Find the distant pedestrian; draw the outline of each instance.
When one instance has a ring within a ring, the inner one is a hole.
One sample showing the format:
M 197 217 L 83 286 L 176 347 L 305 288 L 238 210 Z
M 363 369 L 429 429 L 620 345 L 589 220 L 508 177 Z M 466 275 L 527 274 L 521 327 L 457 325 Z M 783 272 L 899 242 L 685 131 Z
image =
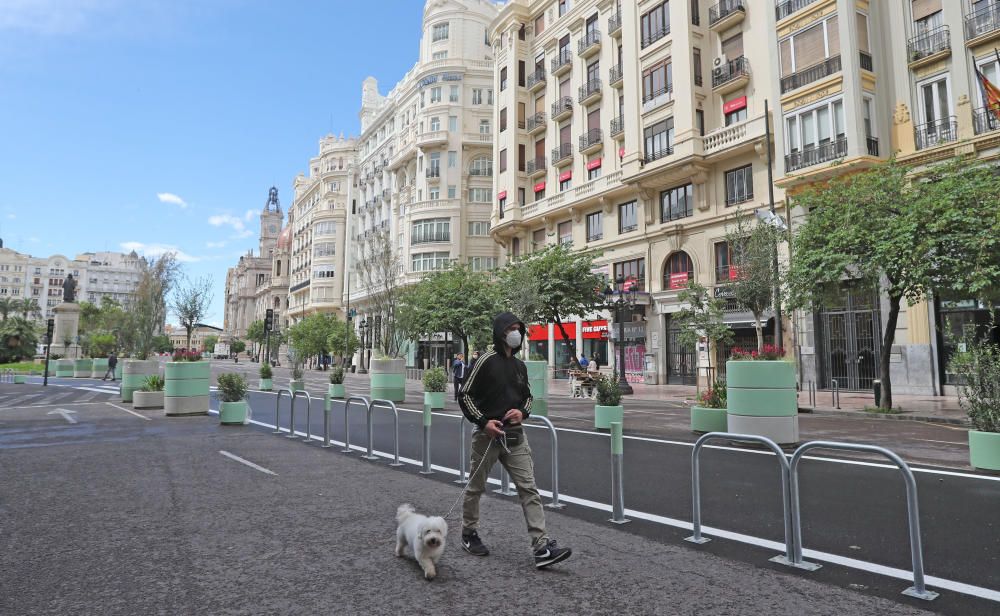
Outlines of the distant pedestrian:
M 112 383 L 117 379 L 115 374 L 117 363 L 117 358 L 116 354 L 113 350 L 108 357 L 108 369 L 102 380 L 107 381 L 110 373 Z
M 455 400 L 458 401 L 461 388 L 465 380 L 467 366 L 464 361 L 464 354 L 459 353 L 455 357 L 455 359 L 451 367 L 454 383 Z
M 593 375 L 599 372 L 599 365 L 597 359 L 591 359 L 588 363 L 586 369 L 589 375 Z
M 581 368 L 586 369 L 588 365 L 588 360 L 585 355 L 586 354 L 581 354 L 578 361 Z
M 480 356 L 480 352 L 477 350 L 472 353 L 470 360 L 468 364 L 468 372 L 470 372 L 474 367 Z

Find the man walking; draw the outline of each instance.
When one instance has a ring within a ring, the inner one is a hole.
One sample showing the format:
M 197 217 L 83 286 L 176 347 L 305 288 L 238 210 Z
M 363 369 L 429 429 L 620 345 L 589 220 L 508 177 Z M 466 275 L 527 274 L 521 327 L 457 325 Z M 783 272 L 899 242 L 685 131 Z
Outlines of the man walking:
M 115 371 L 116 373 L 117 359 L 116 354 L 113 350 L 108 358 L 108 369 L 102 380 L 107 381 L 109 373 L 113 383 L 116 379 Z
M 455 401 L 459 400 L 460 391 L 466 375 L 466 365 L 464 361 L 464 354 L 458 353 L 452 365 L 452 371 L 454 383 Z
M 532 400 L 525 364 L 515 356 L 525 338 L 526 326 L 509 311 L 495 316 L 493 328 L 494 346 L 477 360 L 462 389 L 459 401 L 464 416 L 477 426 L 472 442 L 471 466 L 472 472 L 464 499 L 463 512 L 462 545 L 468 553 L 484 557 L 490 552 L 478 536 L 480 498 L 485 489 L 488 475 L 495 462 L 499 460 L 516 486 L 528 530 L 536 568 L 542 569 L 571 557 L 571 548 L 561 548 L 547 535 L 541 498 L 535 483 L 531 453 L 522 424 L 529 414 Z

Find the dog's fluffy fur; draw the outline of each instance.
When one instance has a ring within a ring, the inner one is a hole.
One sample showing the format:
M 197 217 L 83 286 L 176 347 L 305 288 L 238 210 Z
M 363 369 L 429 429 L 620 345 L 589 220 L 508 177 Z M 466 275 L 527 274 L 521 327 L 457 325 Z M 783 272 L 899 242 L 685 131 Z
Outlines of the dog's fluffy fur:
M 397 536 L 396 555 L 402 557 L 406 546 L 409 545 L 415 559 L 422 568 L 426 579 L 431 580 L 436 576 L 436 564 L 442 555 L 444 550 L 448 528 L 444 518 L 438 516 L 430 517 L 416 513 L 411 504 L 403 504 L 397 510 L 396 519 L 398 523 Z

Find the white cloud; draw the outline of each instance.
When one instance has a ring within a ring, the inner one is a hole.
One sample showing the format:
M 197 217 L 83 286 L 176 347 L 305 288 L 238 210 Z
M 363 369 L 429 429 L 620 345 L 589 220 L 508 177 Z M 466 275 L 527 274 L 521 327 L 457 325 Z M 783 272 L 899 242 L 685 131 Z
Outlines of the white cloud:
M 211 249 L 212 248 L 221 248 L 225 247 L 226 243 L 225 241 L 214 242 L 210 241 L 206 243 L 206 247 Z
M 188 207 L 188 204 L 180 197 L 174 194 L 170 193 L 157 193 L 157 197 L 161 203 L 168 203 L 180 206 L 182 209 Z
M 253 235 L 253 231 L 246 228 L 243 220 L 238 217 L 227 214 L 221 215 L 214 215 L 208 218 L 209 224 L 216 227 L 228 226 L 233 229 L 237 238 L 245 238 Z
M 244 216 L 245 222 L 249 222 L 253 220 L 257 213 L 255 210 L 250 209 L 245 212 Z
M 13 220 L 17 218 L 15 214 L 11 213 L 8 213 L 6 216 L 8 219 Z
M 174 253 L 178 261 L 187 263 L 200 261 L 200 258 L 185 253 L 175 246 L 162 244 L 146 244 L 134 241 L 120 243 L 122 250 L 126 251 L 130 251 L 134 250 L 143 256 L 155 258 L 170 252 Z
M 100 15 L 112 11 L 119 2 L 118 0 L 3 0 L 0 15 L 0 30 L 19 30 L 29 32 L 35 32 L 48 35 L 73 33 L 82 30 L 95 19 L 100 19 Z

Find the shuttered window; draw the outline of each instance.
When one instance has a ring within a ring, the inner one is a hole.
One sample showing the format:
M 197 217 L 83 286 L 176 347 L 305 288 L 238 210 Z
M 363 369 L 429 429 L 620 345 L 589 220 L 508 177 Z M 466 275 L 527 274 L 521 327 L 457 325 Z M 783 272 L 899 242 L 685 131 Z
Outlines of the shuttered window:
M 730 60 L 740 57 L 744 54 L 743 47 L 743 38 L 742 33 L 740 33 L 722 42 L 722 53 Z
M 858 44 L 859 50 L 868 53 L 870 52 L 868 30 L 868 20 L 866 15 L 862 13 L 856 13 L 856 20 Z
M 823 24 L 820 23 L 803 31 L 793 36 L 793 46 L 795 57 L 796 71 L 824 60 L 825 54 Z
M 587 123 L 588 131 L 591 130 L 600 129 L 601 126 L 600 121 L 600 108 L 594 110 L 589 113 L 587 119 Z
M 913 20 L 917 21 L 926 17 L 934 13 L 942 10 L 942 4 L 941 0 L 912 0 L 912 8 Z
M 835 15 L 826 21 L 827 36 L 828 42 L 828 52 L 827 57 L 832 57 L 840 54 L 839 30 L 838 23 L 838 17 Z

